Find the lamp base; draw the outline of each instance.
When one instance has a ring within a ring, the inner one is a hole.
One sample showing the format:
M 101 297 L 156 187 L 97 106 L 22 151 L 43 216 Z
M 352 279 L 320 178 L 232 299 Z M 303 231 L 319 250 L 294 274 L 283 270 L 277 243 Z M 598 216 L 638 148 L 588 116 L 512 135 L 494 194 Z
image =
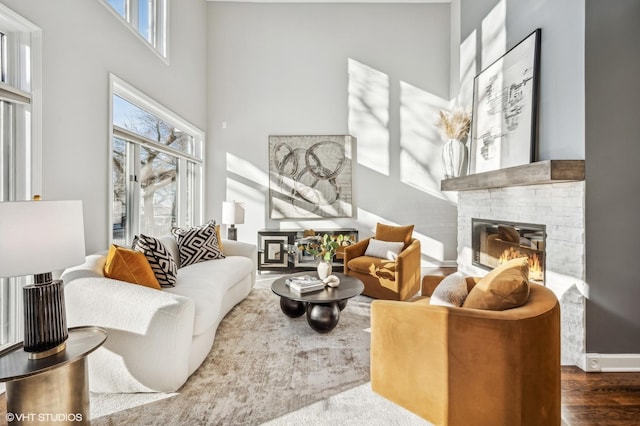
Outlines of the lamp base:
M 23 288 L 24 308 L 24 350 L 30 353 L 30 358 L 42 358 L 56 354 L 64 349 L 64 343 L 68 337 L 64 299 L 64 288 L 62 280 L 43 282 L 36 276 L 36 284 L 28 285 Z
M 28 354 L 28 358 L 32 360 L 36 360 L 45 358 L 54 355 L 63 351 L 66 349 L 66 342 L 63 342 L 63 343 L 51 349 L 45 351 L 39 352 L 29 352 Z
M 237 228 L 232 224 L 228 227 L 227 234 L 227 238 L 230 240 L 237 240 Z

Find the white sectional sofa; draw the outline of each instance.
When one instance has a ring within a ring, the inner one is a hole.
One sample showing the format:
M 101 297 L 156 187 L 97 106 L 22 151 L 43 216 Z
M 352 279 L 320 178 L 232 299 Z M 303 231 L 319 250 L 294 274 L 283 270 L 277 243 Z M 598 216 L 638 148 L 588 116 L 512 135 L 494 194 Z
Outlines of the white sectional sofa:
M 104 277 L 103 269 L 106 261 L 106 253 L 87 256 L 83 265 L 66 270 L 62 276 L 65 286 L 67 321 L 69 326 L 93 325 L 105 328 L 109 334 L 105 344 L 89 356 L 89 390 L 96 392 L 175 392 L 201 364 L 211 349 L 219 323 L 230 310 L 247 296 L 255 283 L 257 254 L 255 245 L 225 239 L 222 244 L 226 258 L 204 261 L 178 269 L 176 287 L 158 290 Z M 171 236 L 159 238 L 171 253 L 178 266 L 180 261 L 176 240 Z

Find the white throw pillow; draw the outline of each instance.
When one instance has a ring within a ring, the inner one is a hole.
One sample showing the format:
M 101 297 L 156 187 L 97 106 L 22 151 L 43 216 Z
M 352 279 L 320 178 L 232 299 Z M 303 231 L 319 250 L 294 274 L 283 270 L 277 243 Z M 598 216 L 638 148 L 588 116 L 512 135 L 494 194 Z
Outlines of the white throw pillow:
M 430 304 L 443 306 L 458 307 L 462 306 L 468 294 L 467 285 L 465 277 L 462 273 L 456 272 L 444 278 L 437 286 L 430 299 Z
M 365 256 L 369 256 L 374 257 L 392 260 L 395 260 L 402 250 L 404 246 L 404 242 L 390 242 L 378 240 L 372 237 L 369 241 L 367 248 L 365 252 Z

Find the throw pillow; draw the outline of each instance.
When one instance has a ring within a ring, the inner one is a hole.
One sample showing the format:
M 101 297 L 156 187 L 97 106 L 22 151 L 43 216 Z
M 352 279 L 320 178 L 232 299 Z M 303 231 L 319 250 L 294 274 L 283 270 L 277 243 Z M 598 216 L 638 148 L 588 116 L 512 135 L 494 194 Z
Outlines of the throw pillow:
M 180 256 L 180 265 L 183 267 L 203 261 L 223 258 L 225 257 L 218 245 L 218 239 L 215 226 L 215 220 L 204 225 L 195 227 L 183 228 L 172 228 L 171 232 L 177 240 Z
M 456 272 L 445 277 L 436 287 L 431 296 L 429 304 L 434 305 L 456 307 L 461 307 L 463 304 L 468 294 L 466 278 L 462 273 Z
M 153 271 L 146 257 L 143 253 L 112 244 L 109 250 L 104 268 L 104 273 L 105 277 L 141 285 L 156 289 L 161 289 Z
M 135 237 L 132 247 L 135 250 L 143 253 L 147 259 L 161 287 L 174 287 L 177 279 L 177 265 L 166 247 L 156 238 L 141 234 Z
M 383 241 L 373 238 L 369 240 L 364 256 L 368 256 L 392 260 L 395 260 L 402 250 L 404 246 L 404 242 L 393 242 Z
M 222 253 L 224 253 L 224 249 L 222 241 L 220 226 L 221 225 L 217 224 L 215 226 L 217 239 L 219 248 Z
M 415 225 L 401 226 L 394 226 L 377 223 L 376 229 L 375 238 L 379 240 L 397 242 L 401 241 L 404 243 L 404 247 L 406 247 L 411 243 L 412 233 Z
M 527 302 L 529 295 L 529 284 L 528 280 L 529 266 L 527 257 L 524 257 L 511 260 L 499 266 L 480 279 L 473 289 L 470 291 L 463 305 L 464 308 L 471 308 L 491 310 L 504 310 L 520 306 Z

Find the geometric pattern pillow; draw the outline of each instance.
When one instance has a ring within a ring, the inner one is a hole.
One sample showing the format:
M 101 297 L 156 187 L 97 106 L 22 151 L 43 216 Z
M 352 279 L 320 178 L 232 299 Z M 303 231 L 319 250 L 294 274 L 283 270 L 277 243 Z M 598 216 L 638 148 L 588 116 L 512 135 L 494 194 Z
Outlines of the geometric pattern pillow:
M 156 238 L 141 234 L 135 237 L 132 246 L 133 249 L 143 253 L 147 259 L 161 287 L 174 287 L 176 282 L 178 268 L 176 263 L 169 252 L 163 244 Z
M 225 256 L 219 247 L 215 221 L 211 221 L 205 225 L 186 228 L 172 228 L 171 232 L 177 240 L 180 256 L 180 265 L 183 267 L 203 261 L 224 258 Z

